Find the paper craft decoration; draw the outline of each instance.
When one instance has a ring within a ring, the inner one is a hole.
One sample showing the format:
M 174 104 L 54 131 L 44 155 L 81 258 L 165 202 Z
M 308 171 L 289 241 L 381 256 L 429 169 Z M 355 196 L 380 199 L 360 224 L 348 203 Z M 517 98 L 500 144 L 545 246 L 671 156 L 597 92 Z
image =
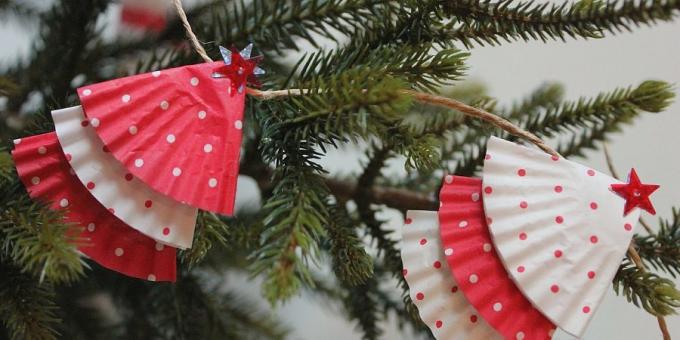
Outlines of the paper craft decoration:
M 446 260 L 459 288 L 482 317 L 506 339 L 543 340 L 551 338 L 556 327 L 545 317 L 531 305 L 509 277 L 495 250 L 486 224 L 482 201 L 482 179 L 446 175 L 440 194 L 441 207 L 439 211 L 440 235 L 444 251 L 450 253 Z M 514 270 L 524 271 L 521 267 Z
M 101 205 L 110 209 L 114 215 L 128 225 L 148 236 L 164 244 L 180 248 L 191 248 L 195 226 L 197 209 L 177 202 L 151 189 L 132 175 L 115 159 L 97 136 L 88 120 L 86 119 L 80 106 L 52 111 L 57 136 L 68 161 L 81 182 Z
M 225 66 L 222 62 L 212 62 L 169 69 L 112 80 L 79 88 L 78 93 L 82 106 L 91 125 L 115 158 L 131 173 L 153 189 L 178 201 L 202 209 L 228 215 L 233 213 L 243 122 L 245 92 L 233 91 L 230 77 L 212 77 Z
M 170 5 L 170 1 L 162 0 L 123 0 L 122 5 L 120 19 L 122 24 L 128 27 L 151 32 L 160 32 L 166 27 L 168 12 L 168 6 Z
M 77 178 L 71 168 L 59 144 L 56 133 L 53 132 L 15 140 L 15 148 L 12 153 L 19 177 L 26 187 L 30 197 L 48 204 L 51 209 L 66 209 L 65 218 L 66 222 L 73 223 L 82 229 L 80 236 L 88 239 L 85 243 L 78 245 L 79 250 L 96 262 L 105 267 L 129 276 L 152 281 L 175 281 L 176 275 L 175 261 L 176 257 L 176 249 L 157 242 L 126 225 L 112 214 L 93 197 Z M 72 232 L 77 233 L 75 228 Z
M 624 216 L 625 199 L 613 192 L 610 185 L 622 183 L 611 177 L 579 164 L 493 137 L 489 140 L 483 171 L 483 203 L 493 241 L 507 271 L 527 298 L 556 325 L 575 336 L 580 337 L 600 303 L 622 259 L 631 239 L 640 212 L 638 208 Z
M 403 274 L 409 286 L 411 298 L 417 306 L 422 319 L 437 339 L 458 340 L 475 340 L 502 339 L 503 337 L 484 321 L 466 299 L 459 289 L 458 285 L 449 271 L 445 256 L 450 256 L 456 250 L 443 249 L 439 234 L 439 222 L 436 212 L 424 211 L 408 211 L 406 222 L 402 229 L 403 242 L 401 253 L 404 267 Z

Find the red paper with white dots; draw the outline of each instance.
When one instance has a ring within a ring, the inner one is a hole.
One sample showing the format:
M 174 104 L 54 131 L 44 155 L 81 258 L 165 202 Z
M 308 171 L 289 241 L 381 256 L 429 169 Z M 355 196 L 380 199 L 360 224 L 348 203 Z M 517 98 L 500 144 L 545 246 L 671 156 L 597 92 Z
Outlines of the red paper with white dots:
M 403 263 L 403 275 L 408 284 L 411 298 L 417 307 L 422 320 L 430 329 L 435 338 L 443 340 L 480 340 L 503 339 L 479 314 L 462 293 L 456 281 L 450 272 L 445 257 L 452 255 L 443 248 L 439 233 L 439 223 L 436 211 L 408 211 L 406 221 L 402 228 L 402 246 L 401 255 Z
M 98 135 L 116 158 L 135 176 L 154 189 L 180 202 L 202 209 L 228 215 L 233 214 L 233 209 L 238 171 L 245 94 L 232 89 L 229 78 L 212 78 L 213 73 L 225 64 L 219 62 L 192 65 L 169 69 L 117 79 L 81 87 L 78 92 L 85 114 Z
M 53 132 L 16 140 L 12 155 L 20 178 L 26 187 L 31 198 L 44 202 L 52 209 L 66 209 L 65 220 L 82 229 L 80 236 L 88 239 L 77 248 L 94 261 L 105 267 L 129 276 L 152 281 L 176 281 L 176 249 L 159 243 L 135 230 L 119 220 L 97 201 L 82 184 L 72 171 L 59 144 L 56 133 Z M 74 227 L 73 232 L 79 232 Z
M 493 246 L 485 219 L 481 195 L 482 179 L 447 175 L 440 193 L 441 207 L 439 211 L 440 233 L 443 247 L 449 267 L 463 293 L 485 320 L 507 339 L 541 340 L 550 339 L 556 327 L 527 300 L 509 277 Z
M 483 201 L 486 218 L 490 219 L 489 228 L 496 249 L 507 271 L 525 296 L 548 318 L 556 325 L 572 335 L 580 338 L 609 287 L 630 242 L 641 210 L 635 209 L 624 217 L 625 200 L 610 189 L 611 184 L 622 182 L 575 162 L 493 137 L 488 142 L 483 171 Z

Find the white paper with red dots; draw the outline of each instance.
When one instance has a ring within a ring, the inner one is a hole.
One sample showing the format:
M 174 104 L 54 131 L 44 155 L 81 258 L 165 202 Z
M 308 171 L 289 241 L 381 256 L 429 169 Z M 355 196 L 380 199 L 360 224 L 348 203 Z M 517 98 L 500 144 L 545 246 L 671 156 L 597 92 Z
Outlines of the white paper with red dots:
M 429 328 L 437 339 L 456 340 L 474 340 L 503 339 L 500 335 L 483 319 L 466 299 L 450 272 L 445 257 L 448 250 L 443 250 L 439 235 L 439 224 L 437 212 L 427 211 L 408 211 L 406 222 L 402 229 L 402 249 L 401 253 L 404 269 L 403 274 L 409 286 L 410 297 L 418 308 L 420 317 Z
M 228 215 L 232 215 L 237 181 L 245 94 L 231 89 L 229 78 L 212 78 L 213 73 L 223 66 L 223 62 L 212 62 L 175 68 L 116 79 L 79 88 L 78 93 L 85 114 L 98 135 L 114 156 L 128 171 L 155 190 L 180 202 L 202 209 Z
M 26 188 L 31 198 L 44 203 L 54 210 L 65 210 L 64 216 L 65 222 L 74 225 L 67 233 L 81 252 L 102 266 L 129 276 L 151 281 L 176 281 L 176 249 L 159 243 L 131 228 L 114 216 L 91 195 L 78 179 L 69 164 L 54 132 L 14 140 L 15 147 L 12 154 L 19 177 Z
M 629 244 L 640 212 L 637 208 L 627 216 L 623 216 L 625 200 L 610 190 L 610 185 L 620 181 L 582 165 L 500 139 L 492 137 L 487 144 L 487 153 L 483 170 L 483 202 L 492 238 L 506 269 L 526 297 L 548 318 L 568 333 L 580 337 L 597 309 L 616 272 Z
M 57 136 L 68 161 L 82 183 L 97 200 L 117 217 L 130 226 L 148 236 L 164 244 L 180 248 L 190 248 L 193 240 L 197 209 L 178 202 L 153 190 L 129 173 L 111 154 L 98 137 L 84 115 L 81 106 L 52 111 Z

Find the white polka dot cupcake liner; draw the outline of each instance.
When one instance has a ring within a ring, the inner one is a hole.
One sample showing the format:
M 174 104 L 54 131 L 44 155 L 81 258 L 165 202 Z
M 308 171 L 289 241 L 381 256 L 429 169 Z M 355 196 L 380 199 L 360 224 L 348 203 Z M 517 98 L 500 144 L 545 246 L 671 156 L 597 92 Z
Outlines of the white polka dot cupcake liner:
M 450 271 L 447 263 L 445 251 L 442 246 L 439 233 L 439 224 L 437 212 L 425 211 L 408 211 L 406 222 L 402 228 L 402 249 L 401 254 L 404 268 L 403 275 L 408 284 L 411 298 L 417 307 L 421 318 L 437 339 L 471 340 L 480 339 L 503 339 L 502 335 L 494 330 L 468 301 Z
M 95 129 L 85 117 L 81 107 L 74 107 L 52 111 L 55 128 L 60 144 L 69 162 L 77 177 L 95 199 L 126 224 L 163 244 L 183 249 L 191 247 L 195 226 L 197 209 L 178 202 L 152 189 L 129 172 L 115 158 L 95 133 Z
M 175 201 L 198 208 L 226 215 L 233 214 L 243 123 L 245 92 L 231 91 L 230 78 L 216 78 L 212 76 L 224 63 L 219 61 L 156 71 L 84 86 L 77 90 L 85 114 L 92 129 L 117 161 L 138 181 Z
M 609 287 L 631 239 L 640 212 L 638 208 L 626 216 L 623 215 L 625 200 L 610 190 L 611 184 L 621 182 L 609 176 L 574 162 L 493 137 L 489 140 L 483 170 L 483 183 L 481 189 L 485 214 L 494 245 L 509 275 L 532 304 L 557 326 L 577 337 L 581 336 Z
M 31 198 L 46 203 L 52 210 L 65 210 L 65 221 L 75 226 L 69 232 L 76 236 L 78 249 L 91 259 L 104 267 L 132 277 L 153 281 L 176 281 L 176 249 L 159 243 L 127 225 L 113 215 L 109 209 L 98 202 L 72 172 L 68 161 L 69 157 L 61 148 L 55 132 L 24 138 L 16 144 L 12 154 L 19 177 L 25 186 Z
M 556 326 L 536 309 L 524 296 L 509 276 L 502 262 L 496 253 L 487 225 L 481 194 L 482 186 L 482 179 L 454 176 L 446 176 L 440 194 L 441 207 L 438 213 L 440 237 L 450 273 L 458 283 L 458 287 L 482 318 L 506 339 L 544 340 L 552 338 Z

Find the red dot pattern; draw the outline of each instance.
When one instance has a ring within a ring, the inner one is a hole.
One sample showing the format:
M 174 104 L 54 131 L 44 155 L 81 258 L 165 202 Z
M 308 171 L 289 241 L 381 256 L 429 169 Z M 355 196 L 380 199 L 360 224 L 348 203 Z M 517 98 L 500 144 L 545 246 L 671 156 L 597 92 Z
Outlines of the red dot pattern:
M 527 176 L 526 175 L 526 170 L 524 169 L 519 169 L 517 172 L 517 174 L 521 177 Z
M 559 286 L 555 284 L 553 284 L 550 288 L 551 292 L 554 293 L 558 293 L 559 291 Z
M 521 203 L 520 201 L 520 208 L 524 209 L 528 208 L 528 203 L 526 201 L 522 201 Z
M 555 222 L 559 224 L 561 224 L 565 221 L 564 220 L 563 216 L 558 216 L 555 218 Z
M 95 183 L 91 181 L 86 184 L 87 189 L 91 190 L 95 188 Z
M 557 193 L 561 193 L 563 191 L 563 187 L 561 185 L 557 185 L 554 187 L 554 191 Z
M 563 252 L 562 251 L 558 249 L 559 250 L 555 250 L 554 253 L 555 258 L 561 258 L 563 254 Z
M 522 273 L 525 271 L 525 267 L 523 266 L 518 266 L 517 268 L 517 272 Z
M 527 234 L 523 232 L 519 234 L 519 239 L 522 240 L 526 240 L 527 238 Z
M 441 267 L 441 263 L 440 261 L 436 261 L 433 263 L 433 267 L 437 269 L 440 269 Z
M 423 238 L 419 241 L 420 245 L 425 245 L 427 243 L 427 239 Z
M 151 208 L 153 204 L 154 203 L 150 200 L 146 200 L 144 204 L 145 207 L 147 208 Z
M 424 295 L 422 292 L 418 292 L 416 295 L 416 299 L 419 300 L 423 300 L 425 296 Z

